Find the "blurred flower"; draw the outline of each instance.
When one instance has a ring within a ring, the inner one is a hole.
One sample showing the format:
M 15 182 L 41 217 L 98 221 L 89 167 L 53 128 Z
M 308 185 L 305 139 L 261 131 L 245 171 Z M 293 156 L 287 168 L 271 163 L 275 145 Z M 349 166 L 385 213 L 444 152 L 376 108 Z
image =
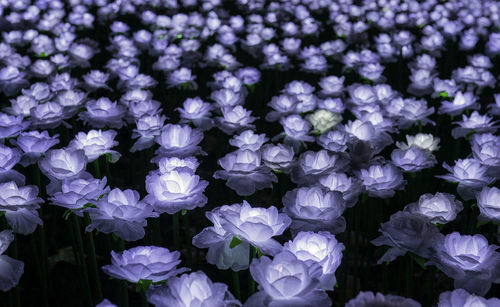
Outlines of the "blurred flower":
M 111 265 L 106 265 L 101 268 L 104 272 L 114 278 L 126 280 L 133 283 L 137 283 L 141 280 L 149 280 L 154 283 L 163 281 L 189 270 L 186 268 L 177 268 L 177 265 L 181 263 L 179 259 L 180 255 L 178 251 L 171 252 L 166 248 L 154 246 L 139 246 L 117 253 L 111 250 Z
M 5 113 L 0 113 L 0 139 L 11 138 L 17 136 L 30 125 L 28 121 L 24 121 L 24 117 L 20 115 L 9 115 Z
M 397 307 L 401 306 L 410 307 L 421 307 L 421 304 L 412 299 L 390 294 L 388 295 L 384 295 L 378 292 L 375 294 L 370 291 L 363 292 L 362 290 L 357 296 L 346 303 L 346 307 L 361 307 L 374 306 Z
M 165 285 L 154 287 L 148 290 L 147 295 L 148 302 L 152 304 L 156 307 L 173 307 L 196 306 L 209 306 L 232 307 L 242 306 L 241 304 L 229 291 L 227 285 L 220 283 L 215 283 L 210 280 L 206 274 L 201 271 L 183 274 L 179 277 L 173 277 L 169 279 Z
M 500 189 L 494 187 L 490 187 L 484 186 L 481 192 L 476 195 L 477 200 L 477 204 L 479 208 L 480 212 L 478 219 L 482 221 L 491 221 L 496 223 L 500 222 Z
M 5 230 L 0 233 L 0 266 L 1 270 L 0 279 L 0 290 L 5 292 L 16 286 L 18 284 L 21 277 L 24 272 L 24 262 L 14 259 L 8 256 L 3 254 L 8 248 L 10 244 L 15 238 L 15 237 L 11 230 Z
M 250 271 L 252 276 L 259 285 L 259 291 L 251 296 L 244 305 L 246 307 L 274 306 L 279 307 L 290 306 L 331 306 L 331 302 L 325 291 L 318 288 L 322 272 L 321 266 L 317 263 L 310 262 L 309 266 L 306 262 L 300 260 L 293 254 L 285 251 L 275 256 L 273 260 L 265 256 L 254 260 L 250 266 Z
M 500 299 L 496 298 L 492 298 L 488 299 L 482 297 L 468 292 L 462 289 L 456 289 L 452 291 L 447 291 L 440 294 L 439 298 L 438 307 L 458 307 L 477 306 L 492 307 L 500 305 Z

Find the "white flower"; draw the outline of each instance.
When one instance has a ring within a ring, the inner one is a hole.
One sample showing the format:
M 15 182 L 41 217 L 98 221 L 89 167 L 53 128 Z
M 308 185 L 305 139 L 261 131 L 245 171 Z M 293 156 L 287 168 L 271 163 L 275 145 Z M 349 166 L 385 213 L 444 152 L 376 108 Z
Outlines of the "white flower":
M 407 143 L 401 142 L 396 142 L 397 147 L 403 150 L 407 150 L 409 147 L 414 146 L 418 147 L 422 149 L 427 150 L 431 152 L 439 149 L 439 143 L 440 139 L 430 134 L 419 133 L 414 136 L 406 135 Z
M 339 114 L 325 110 L 320 109 L 307 116 L 307 120 L 313 125 L 314 129 L 321 133 L 322 133 L 334 127 L 342 121 L 342 116 Z

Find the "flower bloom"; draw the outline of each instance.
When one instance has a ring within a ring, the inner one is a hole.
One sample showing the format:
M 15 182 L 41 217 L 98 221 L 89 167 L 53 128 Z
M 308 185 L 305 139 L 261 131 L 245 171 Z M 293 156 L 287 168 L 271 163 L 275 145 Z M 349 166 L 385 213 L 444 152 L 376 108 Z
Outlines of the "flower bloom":
M 144 237 L 145 233 L 144 227 L 147 226 L 146 218 L 154 217 L 158 217 L 157 213 L 153 212 L 153 206 L 139 200 L 140 197 L 138 192 L 130 189 L 122 191 L 116 187 L 94 204 L 95 208 L 88 208 L 84 210 L 90 215 L 91 222 L 86 228 L 86 232 L 90 232 L 96 229 L 101 232 L 106 233 L 113 233 L 124 240 L 129 241 L 135 241 Z
M 326 290 L 333 290 L 335 283 L 336 283 L 335 272 L 341 262 L 344 245 L 336 240 L 335 236 L 328 232 L 320 232 L 319 233 L 309 232 L 299 232 L 292 241 L 285 243 L 284 248 L 292 253 L 300 260 L 307 262 L 309 261 L 320 264 L 322 268 L 322 274 L 320 280 L 320 287 Z
M 16 286 L 18 284 L 22 274 L 24 273 L 24 263 L 20 261 L 3 254 L 7 249 L 12 241 L 15 239 L 14 235 L 11 230 L 5 230 L 0 233 L 0 290 L 5 292 Z
M 434 245 L 435 253 L 428 263 L 435 265 L 448 276 L 454 279 L 454 284 L 456 288 L 462 288 L 474 294 L 483 295 L 487 293 L 491 286 L 491 282 L 500 283 L 500 253 L 496 251 L 497 246 L 488 244 L 488 240 L 483 236 L 479 234 L 473 235 L 462 235 L 458 232 L 454 232 L 445 236 L 444 241 Z
M 114 278 L 126 280 L 133 283 L 137 283 L 141 280 L 149 280 L 154 283 L 164 281 L 172 277 L 189 270 L 186 268 L 176 268 L 182 262 L 179 260 L 180 254 L 178 251 L 171 252 L 165 248 L 153 246 L 139 246 L 117 253 L 111 250 L 111 265 L 106 265 L 101 268 L 104 272 Z
M 479 219 L 485 221 L 500 222 L 500 189 L 493 187 L 484 187 L 478 195 L 477 193 L 477 202 L 480 212 Z
M 248 149 L 238 150 L 228 154 L 219 160 L 218 163 L 223 169 L 215 172 L 213 176 L 216 179 L 222 179 L 227 180 L 226 185 L 235 191 L 239 196 L 245 196 L 253 194 L 257 188 L 258 190 L 272 187 L 272 182 L 277 182 L 277 177 L 272 173 L 268 167 L 261 165 L 261 154 Z
M 357 296 L 346 303 L 346 307 L 354 307 L 377 306 L 381 306 L 394 307 L 398 306 L 413 307 L 421 307 L 421 304 L 412 299 L 394 295 L 384 295 L 378 292 L 375 294 L 370 291 L 363 292 L 362 290 Z
M 229 291 L 227 285 L 220 283 L 215 283 L 210 280 L 206 274 L 201 271 L 197 271 L 189 274 L 187 273 L 177 277 L 170 278 L 165 285 L 154 287 L 148 290 L 147 295 L 148 302 L 157 307 L 172 307 L 195 306 L 210 306 L 233 307 L 241 306 L 241 304 Z
M 426 134 L 420 133 L 414 136 L 406 135 L 407 143 L 400 142 L 396 142 L 397 147 L 403 150 L 406 150 L 413 146 L 432 152 L 439 149 L 439 144 L 440 138 L 435 137 L 431 134 Z
M 455 196 L 450 194 L 437 192 L 436 194 L 425 194 L 421 195 L 418 201 L 407 205 L 404 210 L 411 213 L 421 215 L 427 218 L 431 223 L 440 224 L 444 224 L 454 220 L 460 211 L 462 211 L 463 207 L 461 202 L 455 199 Z
M 109 192 L 110 188 L 106 186 L 107 178 L 97 179 L 91 177 L 89 178 L 66 179 L 62 181 L 61 190 L 53 194 L 50 200 L 52 204 L 73 210 L 83 208 L 88 203 L 95 204 L 102 195 Z M 77 210 L 75 213 L 81 215 Z
M 478 306 L 491 307 L 500 306 L 500 299 L 494 298 L 487 299 L 477 295 L 470 293 L 463 289 L 456 289 L 452 291 L 447 291 L 440 294 L 439 298 L 438 307 L 457 307 Z
M 276 207 L 272 206 L 268 208 L 252 207 L 245 201 L 241 204 L 225 205 L 216 211 L 220 218 L 220 225 L 225 231 L 254 246 L 260 249 L 263 253 L 267 254 L 274 255 L 281 251 L 282 246 L 275 240 L 271 237 L 281 235 L 290 224 L 292 220 L 285 214 L 279 213 Z
M 121 155 L 116 151 L 110 149 L 119 143 L 113 139 L 117 136 L 117 132 L 113 130 L 108 130 L 104 131 L 100 130 L 91 130 L 87 133 L 83 132 L 79 132 L 71 142 L 68 146 L 68 148 L 83 149 L 88 159 L 88 162 L 92 162 L 97 159 L 102 155 L 107 154 L 111 155 L 111 163 L 115 163 Z
M 60 142 L 57 134 L 51 137 L 47 131 L 30 131 L 28 132 L 22 132 L 17 138 L 17 140 L 10 141 L 18 147 L 23 151 L 23 155 L 21 159 L 20 164 L 26 167 L 27 166 L 37 162 L 44 153 L 49 149 Z
M 321 266 L 317 263 L 312 262 L 308 264 L 304 261 L 300 260 L 293 254 L 287 251 L 285 251 L 275 256 L 273 260 L 265 256 L 253 260 L 250 266 L 250 271 L 252 276 L 259 285 L 259 291 L 251 296 L 245 304 L 245 307 L 276 306 L 331 306 L 331 302 L 325 291 L 318 288 L 322 272 Z
M 363 185 L 371 196 L 382 198 L 389 198 L 394 196 L 395 190 L 399 190 L 403 189 L 406 182 L 403 178 L 401 171 L 395 166 L 392 164 L 388 163 L 384 165 L 372 165 L 367 169 L 362 169 L 360 175 Z
M 197 207 L 201 207 L 205 205 L 208 199 L 203 193 L 208 184 L 206 180 L 200 180 L 200 176 L 193 174 L 193 170 L 184 169 L 180 169 L 160 174 L 156 173 L 151 175 L 146 178 L 146 189 L 149 194 L 146 196 L 145 201 L 153 205 L 156 211 L 160 213 L 165 212 L 169 214 L 173 214 L 184 209 L 191 210 Z
M 305 231 L 311 231 L 326 230 L 336 234 L 344 231 L 346 224 L 345 220 L 342 216 L 346 206 L 341 193 L 336 191 L 329 191 L 323 188 L 317 187 L 301 187 L 287 192 L 282 199 L 284 208 L 283 212 L 289 215 L 293 221 L 291 226 L 292 232 Z
M 198 145 L 203 140 L 203 132 L 199 129 L 193 129 L 187 125 L 166 124 L 162 129 L 160 135 L 156 137 L 156 142 L 161 146 L 155 153 L 158 157 L 173 156 L 182 157 L 191 156 L 189 155 L 204 153 Z

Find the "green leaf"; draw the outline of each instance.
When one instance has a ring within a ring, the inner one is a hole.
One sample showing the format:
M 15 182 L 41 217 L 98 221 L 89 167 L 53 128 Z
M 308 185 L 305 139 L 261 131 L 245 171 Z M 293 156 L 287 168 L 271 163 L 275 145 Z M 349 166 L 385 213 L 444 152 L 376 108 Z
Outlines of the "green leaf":
M 488 224 L 488 222 L 486 221 L 478 221 L 476 225 L 476 228 L 479 228 L 484 225 Z
M 449 94 L 445 91 L 443 91 L 439 93 L 440 97 L 444 98 L 448 98 L 449 96 Z
M 139 292 L 146 292 L 149 288 L 152 283 L 153 283 L 152 280 L 146 279 L 140 279 L 136 284 L 136 291 Z
M 255 247 L 257 256 L 257 258 L 260 258 L 264 255 L 261 250 L 257 247 Z
M 235 235 L 230 243 L 229 247 L 232 248 L 236 247 L 238 245 L 243 242 L 241 239 L 236 236 Z
M 111 154 L 109 153 L 105 153 L 107 154 L 104 154 L 106 158 L 106 161 L 109 163 L 113 163 L 113 158 Z
M 180 33 L 176 35 L 177 40 L 178 39 L 182 39 L 183 35 Z
M 187 214 L 188 211 L 186 209 L 182 209 L 181 211 L 181 215 L 183 216 Z
M 425 259 L 419 256 L 412 254 L 410 254 L 411 256 L 420 267 L 424 270 L 428 269 L 427 268 L 425 265 Z

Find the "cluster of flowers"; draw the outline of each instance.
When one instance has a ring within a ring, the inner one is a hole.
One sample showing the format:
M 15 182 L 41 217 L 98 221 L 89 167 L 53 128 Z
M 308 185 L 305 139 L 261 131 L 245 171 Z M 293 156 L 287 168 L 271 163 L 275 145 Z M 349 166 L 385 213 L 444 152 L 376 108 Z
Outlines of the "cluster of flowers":
M 221 270 L 249 270 L 260 289 L 249 297 L 243 306 L 331 306 L 329 292 L 334 290 L 345 247 L 335 236 L 346 232 L 346 209 L 361 205 L 360 198 L 392 199 L 399 190 L 403 194 L 409 178 L 436 166 L 440 140 L 435 134 L 422 133 L 422 129 L 439 126 L 443 118 L 455 126 L 450 132 L 456 143 L 470 149 L 470 154 L 448 166 L 437 178 L 457 183 L 457 195 L 438 191 L 421 195 L 380 225 L 381 236 L 370 241 L 373 245 L 390 247 L 378 262 L 390 262 L 408 253 L 434 266 L 454 281 L 455 290 L 440 294 L 438 306 L 496 305 L 499 299 L 483 299 L 493 283 L 500 283 L 500 251 L 482 234 L 441 233 L 442 226 L 472 212 L 471 205 L 477 203 L 479 223 L 500 224 L 500 189 L 492 185 L 500 178 L 500 138 L 497 134 L 500 102 L 494 70 L 500 50 L 500 35 L 493 29 L 500 26 L 500 4 L 490 0 L 479 3 L 457 0 L 444 4 L 437 1 L 364 1 L 302 0 L 284 1 L 238 0 L 230 4 L 216 0 L 99 0 L 49 1 L 37 0 L 0 2 L 0 26 L 5 27 L 0 44 L 0 91 L 11 101 L 0 113 L 0 212 L 11 229 L 0 232 L 0 290 L 7 291 L 19 282 L 25 264 L 4 254 L 16 234 L 29 235 L 44 223 L 38 213 L 46 192 L 48 203 L 64 208 L 77 216 L 90 218 L 85 230 L 111 234 L 130 243 L 143 239 L 149 219 L 203 207 L 209 202 L 204 192 L 209 183 L 197 174 L 204 136 L 213 128 L 222 131 L 236 150 L 217 158 L 220 168 L 211 176 L 245 198 L 260 190 L 278 187 L 278 175 L 288 176 L 295 187 L 281 195 L 282 206 L 257 207 L 246 201 L 207 210 L 204 215 L 213 223 L 191 239 L 195 247 L 208 250 L 206 260 Z M 147 300 L 156 306 L 242 306 L 224 283 L 214 282 L 202 271 L 187 273 L 190 268 L 179 268 L 181 253 L 156 246 L 138 246 L 111 254 L 111 264 L 101 268 L 108 276 L 147 286 Z M 155 149 L 151 162 L 159 166 L 144 178 L 145 198 L 136 190 L 107 187 L 108 178 L 86 171 L 90 163 L 98 165 L 101 155 L 113 164 L 122 158 L 116 138 L 130 125 L 134 143 L 128 150 L 133 153 Z M 298 69 L 317 78 L 317 84 L 294 79 L 268 100 L 265 121 L 283 131 L 274 137 L 258 132 L 252 104 L 245 104 L 262 79 L 261 70 L 290 71 Z M 187 97 L 176 110 L 177 122 L 168 121 L 163 109 L 170 104 L 153 98 L 159 87 L 163 79 L 168 91 L 185 94 L 208 88 L 208 96 Z M 413 299 L 362 291 L 347 306 L 390 305 L 421 306 Z M 459 52 L 470 53 L 463 68 L 442 68 L 443 54 L 457 54 L 446 49 L 447 44 L 458 44 Z M 16 169 L 16 165 L 41 171 L 50 181 L 43 193 Z M 64 141 L 53 130 L 65 131 L 82 123 L 87 128 Z M 409 78 L 408 88 L 386 77 L 396 62 L 400 66 L 393 79 Z M 79 37 L 98 27 L 106 27 L 109 37 Z M 199 85 L 199 71 L 212 72 L 210 83 Z M 419 133 L 403 134 L 407 142 L 397 141 L 399 134 L 410 129 Z M 104 54 L 111 55 L 100 69 L 95 69 Z M 123 21 L 127 15 L 136 15 L 130 25 Z M 282 243 L 289 230 L 292 240 Z M 113 306 L 107 299 L 98 306 Z

